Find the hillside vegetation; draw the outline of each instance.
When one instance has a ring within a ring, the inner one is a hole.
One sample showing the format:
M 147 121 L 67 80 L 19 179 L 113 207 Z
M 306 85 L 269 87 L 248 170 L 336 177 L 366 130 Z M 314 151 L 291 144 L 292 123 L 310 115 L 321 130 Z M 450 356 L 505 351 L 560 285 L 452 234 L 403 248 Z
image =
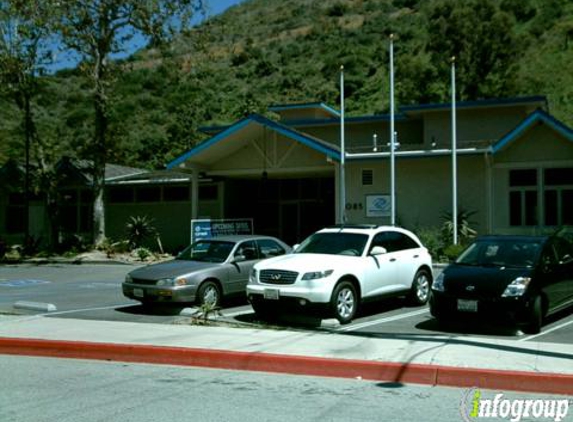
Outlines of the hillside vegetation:
M 119 64 L 123 70 L 114 81 L 113 110 L 110 129 L 113 148 L 108 162 L 157 169 L 206 137 L 197 130 L 204 125 L 228 124 L 252 112 L 267 113 L 267 106 L 274 104 L 322 101 L 337 108 L 339 103 L 339 67 L 344 64 L 346 109 L 349 116 L 387 112 L 389 103 L 388 34 L 395 33 L 396 105 L 449 101 L 450 57 L 456 56 L 459 95 L 461 100 L 542 94 L 548 97 L 551 113 L 569 125 L 573 125 L 573 1 L 562 0 L 248 0 L 199 26 L 162 49 L 145 49 Z M 89 86 L 77 70 L 66 70 L 42 79 L 42 92 L 34 106 L 40 137 L 53 140 L 52 154 L 82 155 L 93 133 Z M 23 150 L 19 126 L 20 117 L 6 100 L 1 112 L 0 134 L 5 141 L 0 145 L 0 163 L 10 156 L 21 157 Z

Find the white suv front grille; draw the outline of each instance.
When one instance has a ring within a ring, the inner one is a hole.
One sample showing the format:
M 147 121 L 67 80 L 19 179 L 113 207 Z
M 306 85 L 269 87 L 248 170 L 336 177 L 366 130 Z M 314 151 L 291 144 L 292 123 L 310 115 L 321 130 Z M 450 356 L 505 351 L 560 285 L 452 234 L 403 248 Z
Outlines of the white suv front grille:
M 266 284 L 285 285 L 294 284 L 298 276 L 297 272 L 281 270 L 261 270 L 259 280 L 262 283 Z

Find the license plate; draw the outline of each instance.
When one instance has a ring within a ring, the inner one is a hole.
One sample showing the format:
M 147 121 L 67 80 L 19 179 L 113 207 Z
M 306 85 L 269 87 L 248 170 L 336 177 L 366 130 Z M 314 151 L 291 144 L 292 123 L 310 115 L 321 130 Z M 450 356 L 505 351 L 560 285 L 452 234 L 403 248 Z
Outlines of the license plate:
M 279 290 L 275 289 L 265 289 L 264 292 L 264 299 L 273 300 L 278 300 L 279 298 Z
M 135 297 L 142 298 L 144 297 L 144 293 L 143 289 L 141 289 L 137 288 L 133 290 L 133 293 Z
M 478 310 L 478 302 L 475 300 L 468 300 L 458 299 L 457 305 L 457 309 L 460 311 L 467 312 L 477 312 Z

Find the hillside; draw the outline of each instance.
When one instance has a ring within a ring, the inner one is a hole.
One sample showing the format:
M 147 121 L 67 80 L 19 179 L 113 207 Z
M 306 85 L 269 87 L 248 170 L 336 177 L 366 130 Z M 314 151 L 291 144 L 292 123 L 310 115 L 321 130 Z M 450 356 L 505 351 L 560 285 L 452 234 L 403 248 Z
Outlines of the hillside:
M 111 126 L 114 149 L 110 160 L 132 166 L 159 167 L 204 138 L 198 130 L 200 126 L 230 123 L 250 112 L 266 113 L 270 104 L 322 101 L 336 107 L 339 103 L 339 67 L 344 64 L 347 115 L 358 115 L 386 112 L 389 104 L 388 34 L 395 33 L 396 83 L 396 105 L 449 101 L 449 57 L 457 56 L 458 91 L 462 100 L 539 94 L 547 95 L 552 114 L 573 127 L 573 3 L 566 0 L 335 0 L 247 0 L 181 37 L 164 51 L 142 50 L 121 65 L 127 70 L 115 82 L 114 107 Z M 37 105 L 41 136 L 57 140 L 58 150 L 75 150 L 80 156 L 91 135 L 91 107 L 88 88 L 77 71 L 64 71 L 43 81 L 43 93 Z M 13 141 L 0 147 L 0 158 L 19 154 L 16 114 L 3 107 L 1 134 Z

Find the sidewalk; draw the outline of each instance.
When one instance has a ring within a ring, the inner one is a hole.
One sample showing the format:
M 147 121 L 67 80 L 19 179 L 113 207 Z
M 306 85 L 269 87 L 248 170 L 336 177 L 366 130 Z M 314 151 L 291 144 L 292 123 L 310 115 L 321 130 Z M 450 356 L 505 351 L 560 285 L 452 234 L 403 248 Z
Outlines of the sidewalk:
M 396 383 L 417 383 L 435 385 L 483 388 L 573 395 L 573 346 L 553 343 L 521 342 L 513 340 L 481 339 L 455 335 L 433 336 L 426 335 L 378 336 L 347 333 L 315 332 L 287 330 L 240 328 L 219 326 L 175 325 L 98 321 L 39 316 L 0 316 L 0 353 L 182 365 L 366 379 Z

